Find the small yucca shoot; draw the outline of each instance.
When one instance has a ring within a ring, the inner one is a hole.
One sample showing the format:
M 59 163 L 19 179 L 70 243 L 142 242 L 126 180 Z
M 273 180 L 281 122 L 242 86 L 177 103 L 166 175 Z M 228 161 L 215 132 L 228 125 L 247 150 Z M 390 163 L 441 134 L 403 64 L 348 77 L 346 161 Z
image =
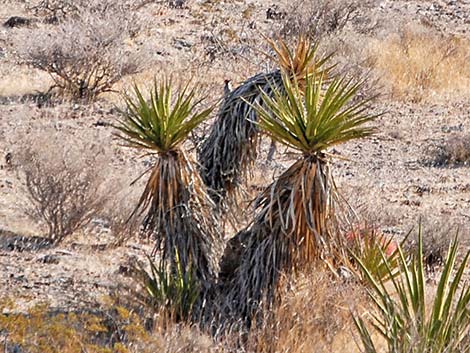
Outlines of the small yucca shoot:
M 258 114 L 260 127 L 274 139 L 298 151 L 299 159 L 259 195 L 255 204 L 255 218 L 253 224 L 249 227 L 240 261 L 233 293 L 238 298 L 239 310 L 244 315 L 251 315 L 266 292 L 272 298 L 281 272 L 290 272 L 304 269 L 306 265 L 321 257 L 330 256 L 337 251 L 338 215 L 337 211 L 342 207 L 330 169 L 327 148 L 372 134 L 375 130 L 366 124 L 374 120 L 375 116 L 367 113 L 367 100 L 353 100 L 361 85 L 342 79 L 335 79 L 325 85 L 321 77 L 305 77 L 303 87 L 299 86 L 298 82 L 283 75 L 283 92 L 275 89 L 273 95 L 262 92 L 263 104 L 255 106 Z
M 205 287 L 217 272 L 217 258 L 221 246 L 217 231 L 217 222 L 211 211 L 210 200 L 206 193 L 199 175 L 190 158 L 182 149 L 181 145 L 191 131 L 207 118 L 213 107 L 195 112 L 200 101 L 195 99 L 196 91 L 187 85 L 176 93 L 172 90 L 171 82 L 167 80 L 158 85 L 157 81 L 146 100 L 138 87 L 134 86 L 134 95 L 125 95 L 127 110 L 122 111 L 122 119 L 116 127 L 119 131 L 118 136 L 124 140 L 126 145 L 142 150 L 147 154 L 153 154 L 157 157 L 155 163 L 150 170 L 150 176 L 133 214 L 146 213 L 143 223 L 143 232 L 156 240 L 155 251 L 161 251 L 160 258 L 172 273 L 177 273 L 180 267 L 185 271 L 194 271 L 195 276 Z M 178 259 L 174 257 L 178 253 Z
M 398 247 L 404 245 L 411 233 L 409 233 L 398 243 L 391 237 L 387 236 L 370 226 L 366 226 L 361 228 L 357 227 L 346 233 L 346 244 L 351 255 L 355 262 L 360 261 L 370 272 L 374 278 L 381 280 L 386 280 L 390 275 L 391 271 L 394 276 L 398 275 L 400 267 Z M 357 272 L 361 280 L 366 281 L 361 271 Z
M 389 353 L 461 353 L 470 351 L 469 339 L 470 321 L 470 286 L 463 280 L 470 254 L 469 250 L 461 262 L 457 265 L 458 242 L 456 237 L 450 247 L 442 271 L 432 303 L 428 303 L 427 288 L 423 258 L 423 246 L 421 226 L 419 232 L 418 250 L 409 263 L 400 247 L 399 255 L 400 272 L 398 276 L 392 276 L 392 266 L 387 267 L 389 271 L 388 282 L 374 276 L 364 263 L 358 262 L 370 287 L 369 294 L 375 310 L 368 323 L 361 317 L 353 316 L 365 353 L 375 353 L 384 351 L 378 350 L 372 337 L 371 330 L 380 334 L 386 341 Z
M 189 319 L 200 292 L 199 284 L 194 275 L 194 269 L 189 269 L 189 271 L 184 270 L 180 261 L 177 252 L 175 255 L 176 267 L 176 271 L 172 272 L 167 269 L 163 263 L 156 264 L 151 257 L 148 257 L 151 272 L 147 272 L 143 267 L 137 269 L 143 280 L 143 286 L 146 292 L 144 299 L 157 309 L 165 308 L 171 317 L 177 321 L 184 319 Z

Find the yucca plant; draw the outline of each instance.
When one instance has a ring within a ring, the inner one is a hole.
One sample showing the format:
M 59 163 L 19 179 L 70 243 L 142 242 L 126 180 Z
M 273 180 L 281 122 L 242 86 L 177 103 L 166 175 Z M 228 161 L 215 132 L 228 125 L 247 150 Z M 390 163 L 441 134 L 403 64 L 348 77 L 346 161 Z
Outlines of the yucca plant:
M 381 280 L 386 280 L 389 276 L 391 271 L 394 276 L 398 275 L 399 269 L 399 256 L 398 247 L 404 245 L 407 240 L 410 233 L 403 238 L 398 244 L 392 237 L 384 235 L 379 230 L 367 225 L 363 227 L 355 227 L 345 235 L 347 248 L 353 258 L 353 262 L 361 261 L 362 265 L 366 267 L 374 278 Z M 361 271 L 355 272 L 361 280 L 366 281 Z
M 145 293 L 141 296 L 147 305 L 159 309 L 164 308 L 171 318 L 177 321 L 190 319 L 193 308 L 196 303 L 200 293 L 199 283 L 194 275 L 194 269 L 190 268 L 189 271 L 185 271 L 179 261 L 178 252 L 175 255 L 176 267 L 176 271 L 169 271 L 163 263 L 157 263 L 150 257 L 148 257 L 150 268 L 149 272 L 142 267 L 136 269 L 141 276 Z
M 201 174 L 205 183 L 208 187 L 213 200 L 219 205 L 228 204 L 233 197 L 257 156 L 257 150 L 259 138 L 257 125 L 258 115 L 254 105 L 263 105 L 262 94 L 273 97 L 275 90 L 279 93 L 283 92 L 283 72 L 291 79 L 296 79 L 299 83 L 306 77 L 323 75 L 325 77 L 330 71 L 332 67 L 325 66 L 331 56 L 317 57 L 318 45 L 314 45 L 305 38 L 299 38 L 296 48 L 292 52 L 282 40 L 277 42 L 267 40 L 276 54 L 276 58 L 270 57 L 278 64 L 278 69 L 268 73 L 260 73 L 248 79 L 224 97 L 215 122 L 209 135 L 200 148 L 198 157 L 201 168 Z
M 337 244 L 342 238 L 338 236 L 339 218 L 343 207 L 330 171 L 328 148 L 352 140 L 368 136 L 374 132 L 373 127 L 363 125 L 370 122 L 376 117 L 366 113 L 368 100 L 353 100 L 362 84 L 342 79 L 335 79 L 325 85 L 322 77 L 305 77 L 302 90 L 297 80 L 283 76 L 283 92 L 274 89 L 274 98 L 262 91 L 263 104 L 256 107 L 259 118 L 259 125 L 274 139 L 300 152 L 299 159 L 259 195 L 255 203 L 255 217 L 251 226 L 245 231 L 239 265 L 236 269 L 230 287 L 229 303 L 234 310 L 245 318 L 251 318 L 265 295 L 268 302 L 273 300 L 280 273 L 301 270 L 322 256 L 331 265 L 335 257 L 341 256 L 342 247 Z M 222 268 L 226 267 L 222 260 Z
M 469 250 L 461 262 L 457 266 L 458 244 L 457 237 L 451 244 L 440 276 L 432 303 L 428 302 L 427 288 L 423 260 L 423 245 L 421 226 L 419 232 L 418 250 L 409 263 L 400 247 L 399 249 L 400 275 L 395 277 L 389 275 L 390 281 L 383 281 L 374 277 L 362 262 L 358 262 L 370 286 L 369 294 L 375 309 L 370 320 L 365 320 L 361 317 L 353 316 L 355 324 L 358 330 L 363 346 L 363 351 L 369 353 L 384 352 L 377 349 L 371 331 L 376 332 L 385 339 L 388 353 L 462 353 L 470 351 L 469 339 L 470 325 L 470 286 L 463 280 L 470 254 Z
M 121 112 L 123 118 L 116 127 L 119 131 L 118 136 L 124 140 L 126 146 L 134 147 L 156 157 L 155 164 L 148 170 L 150 174 L 145 188 L 133 213 L 138 215 L 145 213 L 143 221 L 142 232 L 156 239 L 155 252 L 159 252 L 160 261 L 173 273 L 177 273 L 181 269 L 186 272 L 193 271 L 196 278 L 200 283 L 203 290 L 217 273 L 218 252 L 222 245 L 217 232 L 217 221 L 212 212 L 213 207 L 198 173 L 191 160 L 181 147 L 188 134 L 202 122 L 211 112 L 213 108 L 209 108 L 195 112 L 199 102 L 195 100 L 196 91 L 187 85 L 174 94 L 170 81 L 167 80 L 159 84 L 155 82 L 149 98 L 145 99 L 137 86 L 134 87 L 134 96 L 128 95 L 125 98 L 127 109 Z

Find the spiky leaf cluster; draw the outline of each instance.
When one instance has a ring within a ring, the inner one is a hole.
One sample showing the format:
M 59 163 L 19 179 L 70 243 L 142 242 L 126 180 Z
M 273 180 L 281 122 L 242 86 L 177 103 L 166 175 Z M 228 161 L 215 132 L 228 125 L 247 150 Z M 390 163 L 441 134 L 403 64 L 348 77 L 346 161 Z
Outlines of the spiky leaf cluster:
M 125 98 L 127 107 L 127 111 L 122 111 L 124 118 L 117 127 L 123 133 L 121 136 L 128 144 L 131 147 L 141 148 L 160 153 L 164 153 L 175 149 L 181 142 L 185 140 L 190 132 L 206 119 L 213 109 L 213 107 L 203 110 L 198 113 L 193 113 L 200 101 L 195 101 L 196 89 L 190 89 L 188 84 L 173 97 L 173 90 L 169 80 L 160 83 L 154 82 L 154 87 L 150 95 L 150 102 L 146 101 L 141 92 L 138 86 L 134 86 L 135 99 L 128 94 Z
M 306 84 L 304 92 L 300 89 L 298 84 L 284 76 L 284 93 L 276 92 L 273 97 L 263 92 L 263 99 L 264 105 L 260 105 L 258 111 L 260 118 L 260 126 L 274 139 L 290 147 L 309 155 L 317 154 L 331 147 L 351 140 L 368 136 L 374 132 L 374 128 L 363 125 L 374 120 L 377 116 L 367 114 L 369 100 L 362 100 L 349 104 L 357 94 L 362 84 L 342 79 L 333 79 L 324 89 L 324 82 L 322 77 L 317 78 L 305 77 Z
M 437 286 L 436 292 L 431 303 L 427 300 L 425 271 L 423 261 L 423 246 L 422 233 L 420 227 L 418 249 L 410 263 L 406 258 L 403 252 L 399 247 L 399 264 L 401 269 L 398 276 L 393 276 L 392 267 L 388 267 L 390 282 L 384 281 L 375 277 L 360 260 L 358 261 L 367 281 L 371 287 L 369 293 L 375 309 L 370 320 L 371 328 L 362 317 L 353 317 L 366 353 L 376 353 L 380 351 L 377 346 L 372 334 L 372 330 L 380 334 L 385 340 L 387 345 L 387 352 L 436 353 L 447 352 L 452 353 L 469 352 L 469 342 L 468 335 L 470 327 L 470 287 L 464 280 L 464 273 L 467 268 L 470 252 L 467 252 L 462 261 L 457 265 L 458 242 L 456 238 L 450 246 Z M 382 254 L 383 261 L 387 261 L 386 256 Z

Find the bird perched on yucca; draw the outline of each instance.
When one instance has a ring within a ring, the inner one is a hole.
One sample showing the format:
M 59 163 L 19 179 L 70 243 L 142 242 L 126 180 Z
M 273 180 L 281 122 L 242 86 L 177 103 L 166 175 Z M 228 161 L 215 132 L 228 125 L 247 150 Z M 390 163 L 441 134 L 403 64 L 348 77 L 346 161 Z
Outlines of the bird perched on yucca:
M 300 83 L 307 77 L 327 76 L 332 68 L 325 66 L 331 56 L 317 57 L 317 45 L 313 45 L 308 39 L 302 37 L 298 40 L 296 48 L 292 51 L 282 40 L 276 41 L 268 40 L 276 56 L 269 56 L 278 64 L 278 69 L 268 73 L 260 73 L 250 78 L 240 85 L 232 90 L 227 89 L 215 122 L 209 135 L 199 150 L 198 158 L 201 169 L 201 174 L 211 196 L 218 205 L 229 203 L 246 175 L 257 156 L 257 151 L 259 136 L 259 129 L 257 125 L 258 115 L 253 105 L 263 105 L 262 93 L 272 97 L 275 91 L 282 92 L 283 88 L 282 72 L 290 79 L 295 79 Z

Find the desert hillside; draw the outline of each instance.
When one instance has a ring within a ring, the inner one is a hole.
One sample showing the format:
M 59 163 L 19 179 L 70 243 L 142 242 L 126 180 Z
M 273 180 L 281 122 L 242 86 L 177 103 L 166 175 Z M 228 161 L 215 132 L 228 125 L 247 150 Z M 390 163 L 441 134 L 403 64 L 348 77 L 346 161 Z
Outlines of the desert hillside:
M 290 1 L 240 0 L 90 1 L 0 0 L 0 344 L 6 352 L 360 352 L 361 343 L 350 313 L 368 313 L 371 305 L 362 279 L 316 264 L 293 279 L 283 274 L 279 283 L 281 303 L 256 317 L 262 324 L 246 332 L 207 330 L 147 303 L 142 274 L 156 243 L 142 234 L 145 211 L 129 220 L 147 183 L 148 172 L 160 156 L 124 146 L 116 128 L 126 109 L 124 93 L 133 94 L 136 85 L 147 98 L 156 80 L 170 79 L 176 89 L 189 81 L 203 101 L 198 109 L 214 106 L 214 110 L 180 144 L 192 162 L 215 124 L 223 99 L 254 75 L 275 71 L 279 65 L 269 39 L 294 49 L 301 35 L 318 44 L 318 56 L 332 54 L 332 74 L 363 82 L 354 100 L 367 100 L 367 113 L 378 116 L 371 123 L 377 131 L 371 136 L 332 146 L 325 151 L 331 158 L 331 172 L 344 206 L 354 214 L 354 225 L 397 243 L 409 252 L 416 251 L 418 228 L 421 223 L 428 295 L 431 301 L 449 245 L 458 233 L 460 244 L 459 264 L 470 247 L 470 1 L 387 0 L 330 0 Z M 254 199 L 303 155 L 279 142 L 273 155 L 269 136 L 262 134 L 256 159 L 242 180 L 232 210 L 236 218 L 222 216 L 218 221 L 223 244 L 254 221 Z M 468 330 L 462 344 L 449 352 L 468 352 Z M 468 290 L 468 265 L 463 275 Z M 462 320 L 470 321 L 468 306 Z M 378 345 L 387 347 L 376 333 Z

